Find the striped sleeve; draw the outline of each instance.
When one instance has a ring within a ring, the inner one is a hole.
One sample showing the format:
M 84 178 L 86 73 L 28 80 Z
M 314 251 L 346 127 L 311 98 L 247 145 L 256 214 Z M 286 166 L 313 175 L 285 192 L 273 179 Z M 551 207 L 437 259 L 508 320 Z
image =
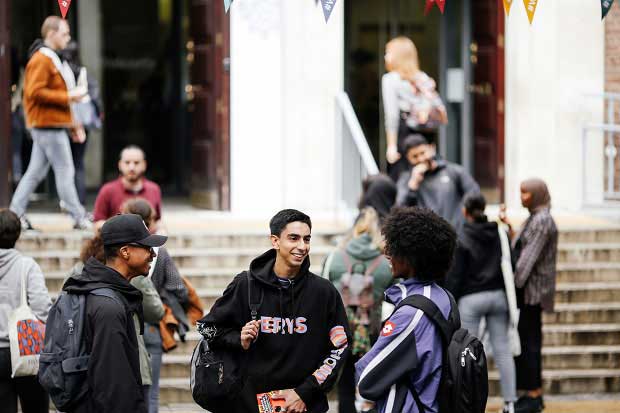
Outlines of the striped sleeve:
M 420 310 L 408 306 L 398 309 L 385 324 L 379 338 L 373 347 L 356 365 L 356 369 L 358 377 L 358 383 L 360 394 L 366 399 L 375 401 L 385 398 L 391 387 L 405 375 L 413 370 L 418 365 L 415 331 L 424 313 Z

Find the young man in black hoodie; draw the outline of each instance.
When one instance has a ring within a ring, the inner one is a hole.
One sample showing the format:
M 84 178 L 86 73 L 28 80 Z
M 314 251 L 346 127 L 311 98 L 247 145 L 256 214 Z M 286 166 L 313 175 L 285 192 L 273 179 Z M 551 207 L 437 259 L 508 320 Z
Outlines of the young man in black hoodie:
M 88 393 L 71 413 L 135 412 L 146 413 L 147 409 L 143 394 L 140 370 L 139 352 L 134 322 L 134 316 L 143 324 L 141 292 L 131 285 L 129 281 L 136 276 L 147 275 L 150 269 L 150 264 L 156 255 L 152 248 L 162 246 L 168 238 L 164 236 L 151 235 L 143 221 L 138 215 L 128 214 L 113 217 L 104 224 L 101 230 L 101 235 L 104 245 L 106 261 L 105 265 L 93 258 L 88 260 L 81 274 L 68 279 L 63 288 L 67 292 L 77 294 L 87 294 L 94 289 L 107 288 L 114 291 L 123 305 L 108 297 L 88 294 L 86 302 L 85 335 L 90 352 L 87 381 L 89 389 Z
M 348 353 L 348 323 L 343 303 L 338 292 L 330 282 L 310 272 L 309 258 L 311 233 L 310 217 L 298 211 L 289 209 L 278 212 L 270 221 L 272 249 L 252 261 L 249 270 L 238 275 L 215 303 L 208 315 L 199 322 L 199 330 L 212 347 L 226 347 L 247 355 L 248 371 L 246 384 L 239 395 L 222 407 L 221 412 L 258 413 L 257 394 L 276 390 L 288 413 L 323 413 L 328 411 L 327 394 L 335 383 Z M 253 303 L 262 295 L 262 303 L 258 311 L 258 321 L 251 321 L 248 292 L 249 277 L 251 281 Z

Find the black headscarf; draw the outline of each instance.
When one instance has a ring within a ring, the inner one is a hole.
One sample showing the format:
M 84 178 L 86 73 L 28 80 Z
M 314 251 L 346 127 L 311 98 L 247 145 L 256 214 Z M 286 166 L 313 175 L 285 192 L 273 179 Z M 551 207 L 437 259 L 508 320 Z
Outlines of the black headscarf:
M 381 221 L 387 216 L 394 205 L 396 200 L 397 188 L 393 181 L 388 176 L 381 174 L 368 177 L 363 184 L 363 192 L 359 207 L 360 210 L 366 207 L 373 207 L 378 214 Z

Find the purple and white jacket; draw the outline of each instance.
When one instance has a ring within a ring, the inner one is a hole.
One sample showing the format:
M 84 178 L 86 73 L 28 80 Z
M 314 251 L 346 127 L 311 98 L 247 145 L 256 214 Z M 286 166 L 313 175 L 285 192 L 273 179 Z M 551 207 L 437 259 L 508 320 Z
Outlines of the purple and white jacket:
M 379 413 L 420 413 L 414 399 L 409 390 L 411 384 L 415 388 L 425 409 L 425 413 L 437 413 L 438 407 L 437 394 L 441 377 L 442 357 L 443 351 L 441 338 L 434 324 L 422 311 L 410 306 L 403 306 L 386 320 L 378 340 L 372 348 L 356 365 L 357 382 L 361 396 L 376 402 Z M 434 283 L 426 284 L 414 279 L 410 279 L 389 288 L 385 293 L 385 300 L 395 306 L 407 296 L 415 294 L 423 295 L 431 299 L 439 308 L 444 316 L 448 317 L 450 310 L 450 300 L 445 291 Z M 408 378 L 410 383 L 405 382 L 402 378 Z

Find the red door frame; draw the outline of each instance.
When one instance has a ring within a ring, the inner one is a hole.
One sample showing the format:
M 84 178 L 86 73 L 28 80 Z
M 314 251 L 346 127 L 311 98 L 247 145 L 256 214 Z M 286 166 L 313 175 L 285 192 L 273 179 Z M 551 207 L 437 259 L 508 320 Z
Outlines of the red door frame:
M 11 62 L 10 21 L 10 0 L 0 1 L 0 207 L 7 207 L 10 201 L 11 193 L 11 112 L 10 102 Z

